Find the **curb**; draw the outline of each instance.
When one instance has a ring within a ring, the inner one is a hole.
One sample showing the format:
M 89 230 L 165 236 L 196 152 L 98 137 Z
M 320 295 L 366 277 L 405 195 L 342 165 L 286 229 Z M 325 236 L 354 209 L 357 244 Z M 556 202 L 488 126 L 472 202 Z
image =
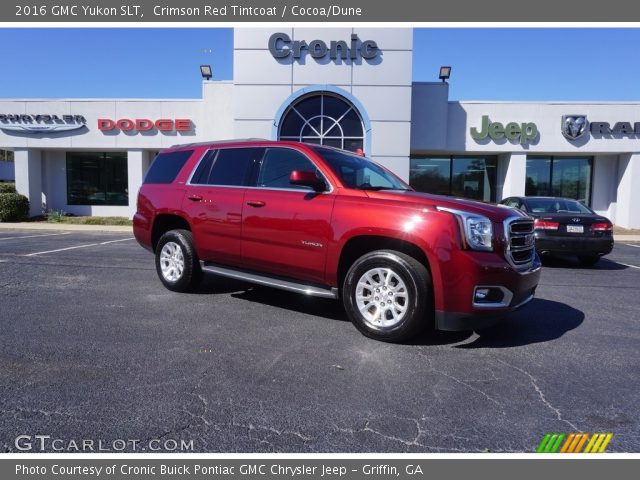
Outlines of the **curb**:
M 618 242 L 622 242 L 626 241 L 631 242 L 640 242 L 640 235 L 631 235 L 617 234 L 619 235 L 614 234 L 614 241 Z
M 41 231 L 62 231 L 97 232 L 120 232 L 133 233 L 132 226 L 92 225 L 61 224 L 42 222 L 36 223 L 22 222 L 20 223 L 0 223 L 0 230 L 18 230 Z

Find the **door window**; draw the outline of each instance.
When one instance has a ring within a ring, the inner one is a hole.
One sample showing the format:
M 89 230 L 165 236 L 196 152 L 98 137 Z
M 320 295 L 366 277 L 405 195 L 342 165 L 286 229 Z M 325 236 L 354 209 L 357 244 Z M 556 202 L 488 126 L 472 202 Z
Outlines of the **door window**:
M 257 186 L 267 188 L 304 189 L 312 189 L 309 187 L 305 187 L 297 185 L 292 185 L 289 180 L 292 170 L 305 171 L 313 171 L 317 172 L 315 165 L 303 154 L 293 149 L 285 148 L 268 148 L 263 158 L 257 182 Z
M 220 150 L 213 163 L 209 176 L 208 184 L 220 186 L 245 186 L 249 185 L 253 165 L 260 161 L 264 153 L 265 148 L 229 148 Z

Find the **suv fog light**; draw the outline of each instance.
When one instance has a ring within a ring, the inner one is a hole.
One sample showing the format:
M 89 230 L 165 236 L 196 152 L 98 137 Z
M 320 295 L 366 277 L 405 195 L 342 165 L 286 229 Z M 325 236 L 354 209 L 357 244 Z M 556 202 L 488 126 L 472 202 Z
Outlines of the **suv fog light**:
M 477 301 L 481 301 L 485 299 L 489 294 L 489 289 L 487 288 L 480 288 L 476 290 L 475 296 L 475 300 Z
M 498 305 L 507 306 L 511 300 L 511 293 L 503 287 L 495 286 L 483 286 L 475 288 L 473 300 L 474 304 L 480 306 L 484 305 L 488 306 L 493 305 Z

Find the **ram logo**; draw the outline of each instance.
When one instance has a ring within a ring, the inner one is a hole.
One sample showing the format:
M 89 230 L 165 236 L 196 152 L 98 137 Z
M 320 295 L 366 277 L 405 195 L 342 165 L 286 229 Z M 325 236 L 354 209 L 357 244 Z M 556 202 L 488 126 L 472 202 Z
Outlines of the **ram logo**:
M 585 115 L 563 115 L 562 118 L 561 130 L 563 135 L 570 140 L 575 140 L 584 135 L 587 131 L 588 122 Z

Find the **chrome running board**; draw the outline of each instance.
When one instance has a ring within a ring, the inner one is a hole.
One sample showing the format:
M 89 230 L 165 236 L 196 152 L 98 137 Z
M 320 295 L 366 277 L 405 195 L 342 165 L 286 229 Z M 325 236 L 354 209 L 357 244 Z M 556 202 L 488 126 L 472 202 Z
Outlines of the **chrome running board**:
M 325 288 L 318 286 L 310 285 L 280 278 L 263 275 L 257 273 L 244 271 L 216 265 L 206 264 L 202 261 L 199 262 L 203 271 L 226 277 L 275 288 L 318 297 L 336 299 L 338 298 L 338 288 Z

